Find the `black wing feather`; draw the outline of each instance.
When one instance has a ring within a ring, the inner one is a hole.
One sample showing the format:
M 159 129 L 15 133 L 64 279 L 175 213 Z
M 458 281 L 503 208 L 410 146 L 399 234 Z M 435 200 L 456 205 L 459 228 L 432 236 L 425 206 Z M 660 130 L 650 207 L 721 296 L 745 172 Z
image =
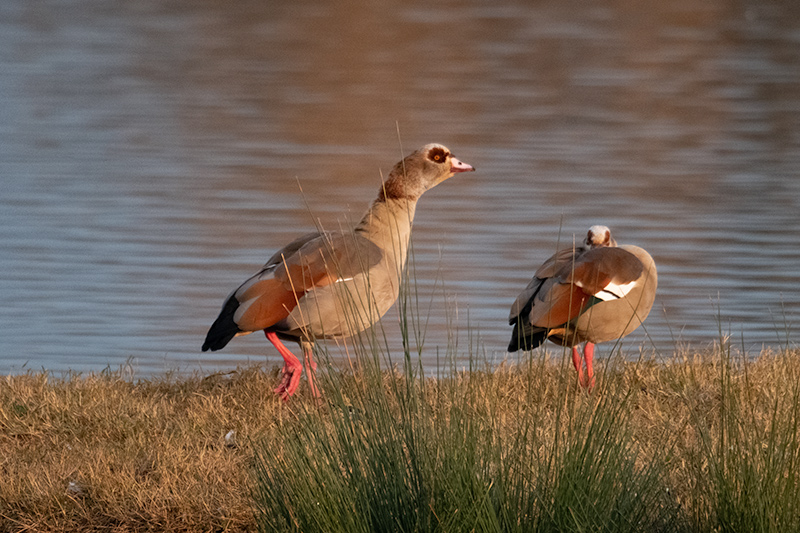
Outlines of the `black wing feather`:
M 222 349 L 235 336 L 242 331 L 233 320 L 234 315 L 240 304 L 233 293 L 231 294 L 222 308 L 219 315 L 210 328 L 208 332 L 202 347 L 202 351 L 216 351 Z

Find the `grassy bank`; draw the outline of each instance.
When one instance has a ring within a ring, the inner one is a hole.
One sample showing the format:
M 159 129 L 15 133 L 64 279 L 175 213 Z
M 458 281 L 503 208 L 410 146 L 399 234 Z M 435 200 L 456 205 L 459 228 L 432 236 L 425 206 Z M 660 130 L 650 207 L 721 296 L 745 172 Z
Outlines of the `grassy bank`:
M 327 400 L 318 407 L 303 393 L 286 405 L 271 396 L 277 373 L 254 368 L 190 379 L 159 378 L 132 383 L 113 373 L 61 379 L 41 373 L 0 378 L 0 531 L 248 531 L 263 530 L 332 531 L 656 531 L 800 531 L 800 432 L 800 351 L 765 352 L 747 361 L 724 349 L 702 354 L 677 354 L 669 363 L 614 360 L 598 373 L 598 386 L 591 395 L 575 389 L 574 372 L 557 352 L 491 370 L 479 368 L 430 379 L 411 361 L 397 372 L 379 372 L 365 361 L 357 372 L 322 372 Z

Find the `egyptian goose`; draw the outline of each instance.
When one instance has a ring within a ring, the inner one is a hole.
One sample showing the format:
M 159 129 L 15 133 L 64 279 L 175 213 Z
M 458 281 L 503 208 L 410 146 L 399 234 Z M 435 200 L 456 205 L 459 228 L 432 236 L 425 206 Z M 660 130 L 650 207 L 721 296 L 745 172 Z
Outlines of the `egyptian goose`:
M 351 336 L 371 326 L 391 307 L 398 297 L 401 274 L 405 266 L 410 235 L 417 201 L 424 192 L 460 172 L 475 171 L 473 167 L 456 159 L 446 147 L 439 144 L 427 144 L 395 165 L 380 189 L 377 197 L 359 223 L 349 230 L 334 232 L 314 232 L 298 238 L 274 254 L 258 273 L 249 278 L 228 296 L 219 315 L 208 331 L 202 350 L 221 350 L 235 336 L 262 330 L 284 359 L 281 381 L 274 393 L 287 401 L 298 387 L 303 367 L 299 360 L 281 341 L 288 340 L 298 342 L 304 355 L 310 390 L 315 397 L 320 394 L 313 380 L 316 367 L 312 354 L 313 343 L 319 339 Z
M 578 373 L 578 383 L 585 388 L 591 388 L 594 384 L 593 366 L 594 344 L 625 337 L 637 328 L 647 317 L 654 301 L 657 285 L 657 271 L 652 257 L 643 249 L 632 245 L 618 246 L 607 226 L 596 225 L 591 227 L 583 244 L 561 250 L 547 260 L 536 272 L 532 280 L 511 307 L 509 323 L 514 326 L 508 351 L 532 350 L 547 340 L 572 348 L 572 361 Z M 584 378 L 578 345 L 585 341 L 584 356 L 587 374 Z

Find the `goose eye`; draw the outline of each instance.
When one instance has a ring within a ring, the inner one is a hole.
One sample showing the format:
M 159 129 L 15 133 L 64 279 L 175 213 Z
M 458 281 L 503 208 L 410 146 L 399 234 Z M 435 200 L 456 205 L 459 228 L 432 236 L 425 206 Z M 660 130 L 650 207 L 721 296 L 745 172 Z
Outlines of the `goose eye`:
M 432 148 L 427 157 L 432 161 L 438 163 L 443 163 L 446 159 L 448 155 L 446 151 L 441 148 Z

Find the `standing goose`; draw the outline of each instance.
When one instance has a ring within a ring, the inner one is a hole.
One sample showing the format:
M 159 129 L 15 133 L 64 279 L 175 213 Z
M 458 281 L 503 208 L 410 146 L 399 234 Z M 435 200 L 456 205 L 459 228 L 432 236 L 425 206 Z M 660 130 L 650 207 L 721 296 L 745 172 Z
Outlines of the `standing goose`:
M 202 350 L 220 350 L 235 336 L 262 330 L 284 359 L 281 381 L 274 393 L 287 401 L 298 387 L 303 367 L 299 360 L 281 341 L 288 340 L 298 342 L 303 352 L 311 391 L 314 396 L 320 395 L 314 383 L 315 363 L 312 356 L 313 343 L 318 339 L 351 336 L 371 326 L 390 308 L 398 297 L 401 273 L 405 266 L 409 239 L 417 201 L 424 192 L 459 172 L 474 171 L 473 167 L 456 159 L 446 147 L 439 144 L 427 144 L 395 165 L 371 206 L 358 224 L 348 231 L 310 233 L 295 240 L 274 254 L 260 271 L 241 284 L 226 300 L 219 315 L 208 331 Z
M 508 351 L 532 350 L 547 340 L 572 348 L 572 358 L 581 387 L 590 388 L 594 385 L 593 365 L 594 344 L 625 337 L 637 328 L 647 317 L 654 301 L 657 284 L 657 271 L 652 257 L 643 249 L 632 245 L 617 246 L 608 227 L 597 225 L 591 227 L 583 244 L 561 250 L 547 260 L 536 272 L 532 280 L 511 307 L 509 323 L 514 326 Z M 577 345 L 585 341 L 584 353 L 587 375 L 583 375 L 581 360 Z

